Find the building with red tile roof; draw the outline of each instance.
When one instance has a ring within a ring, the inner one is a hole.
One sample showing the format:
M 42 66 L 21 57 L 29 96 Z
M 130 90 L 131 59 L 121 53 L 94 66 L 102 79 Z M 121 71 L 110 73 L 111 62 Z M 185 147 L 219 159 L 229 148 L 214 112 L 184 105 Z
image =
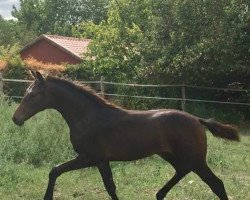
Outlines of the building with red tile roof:
M 23 60 L 31 58 L 33 58 L 39 61 L 44 63 L 61 64 L 65 63 L 72 64 L 76 64 L 80 63 L 84 59 L 84 55 L 83 54 L 87 51 L 87 47 L 90 43 L 90 39 L 80 39 L 72 37 L 68 37 L 55 35 L 42 35 L 36 39 L 32 42 L 23 48 L 20 53 Z

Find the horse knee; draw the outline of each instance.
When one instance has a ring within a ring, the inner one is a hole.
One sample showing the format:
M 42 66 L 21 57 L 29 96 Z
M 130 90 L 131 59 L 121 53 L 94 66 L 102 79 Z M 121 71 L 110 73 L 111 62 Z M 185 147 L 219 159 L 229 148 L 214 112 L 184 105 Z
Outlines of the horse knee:
M 60 172 L 57 166 L 56 166 L 52 168 L 49 174 L 49 178 L 52 179 L 54 179 L 58 177 L 59 175 L 60 177 Z

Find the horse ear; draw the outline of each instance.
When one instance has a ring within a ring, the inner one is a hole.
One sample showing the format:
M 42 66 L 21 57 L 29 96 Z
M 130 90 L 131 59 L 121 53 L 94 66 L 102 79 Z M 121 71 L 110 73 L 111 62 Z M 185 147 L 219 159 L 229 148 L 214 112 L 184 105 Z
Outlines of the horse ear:
M 32 70 L 30 70 L 31 75 L 35 78 L 37 78 L 36 72 Z
M 44 79 L 41 73 L 37 71 L 36 72 L 36 79 L 41 83 L 45 82 L 44 81 Z
M 36 79 L 41 83 L 45 82 L 44 81 L 44 79 L 41 73 L 37 71 L 30 70 L 30 72 L 35 79 Z

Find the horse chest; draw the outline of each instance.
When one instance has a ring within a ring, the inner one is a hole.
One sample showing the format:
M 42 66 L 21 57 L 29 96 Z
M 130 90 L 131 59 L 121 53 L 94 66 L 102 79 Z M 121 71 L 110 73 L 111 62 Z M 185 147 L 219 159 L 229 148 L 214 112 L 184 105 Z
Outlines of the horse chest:
M 84 153 L 93 152 L 93 148 L 94 150 L 96 147 L 96 140 L 94 136 L 93 131 L 86 129 L 85 130 L 77 131 L 71 131 L 70 134 L 70 140 L 75 151 L 79 154 Z
M 70 140 L 75 151 L 79 154 L 84 151 L 85 151 L 85 146 L 86 146 L 85 144 L 88 140 L 86 134 L 84 134 L 81 132 L 76 130 L 72 131 L 71 129 L 70 134 Z

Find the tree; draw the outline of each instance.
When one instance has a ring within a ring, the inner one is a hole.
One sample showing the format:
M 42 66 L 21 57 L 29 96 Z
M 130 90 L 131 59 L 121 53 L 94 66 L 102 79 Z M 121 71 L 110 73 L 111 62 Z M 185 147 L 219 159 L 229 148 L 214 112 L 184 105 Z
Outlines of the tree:
M 132 77 L 136 77 L 137 70 L 140 66 L 141 56 L 139 45 L 144 39 L 144 34 L 142 29 L 147 29 L 147 21 L 148 17 L 151 13 L 147 13 L 147 9 L 148 4 L 141 0 L 139 1 L 127 1 L 112 1 L 109 7 L 108 18 L 106 21 L 102 21 L 99 25 L 92 22 L 85 22 L 75 27 L 74 36 L 92 38 L 92 42 L 89 48 L 90 57 L 95 59 L 89 59 L 88 65 L 92 65 L 94 71 L 100 75 L 104 75 L 108 80 L 121 80 L 132 81 Z
M 19 23 L 26 26 L 28 30 L 33 31 L 38 35 L 47 33 L 56 34 L 66 35 L 70 36 L 72 34 L 71 31 L 72 25 L 78 24 L 79 22 L 86 21 L 93 21 L 94 23 L 98 23 L 102 20 L 106 18 L 109 0 L 77 0 L 73 1 L 69 0 L 20 0 L 20 9 L 17 9 L 14 5 L 12 15 L 17 18 Z
M 100 24 L 96 25 L 92 23 L 84 23 L 77 28 L 75 34 L 84 37 L 90 37 L 93 39 L 90 49 L 90 56 L 95 58 L 90 62 L 98 72 L 109 75 L 112 78 L 122 77 L 130 80 L 134 78 L 141 79 L 147 78 L 147 81 L 161 83 L 168 82 L 179 83 L 185 81 L 186 83 L 195 84 L 227 86 L 238 82 L 247 85 L 249 78 L 249 58 L 250 36 L 248 31 L 250 15 L 248 9 L 250 5 L 249 1 L 240 0 L 226 1 L 220 0 L 215 2 L 211 0 L 199 1 L 201 0 L 188 0 L 184 1 L 180 0 L 173 1 L 165 0 L 141 0 L 137 1 L 129 0 L 113 0 L 109 6 L 108 19 Z M 227 74 L 227 78 L 221 78 L 225 74 Z
M 14 44 L 18 42 L 18 40 L 16 36 L 16 22 L 12 20 L 4 20 L 0 15 L 0 46 L 14 45 Z

